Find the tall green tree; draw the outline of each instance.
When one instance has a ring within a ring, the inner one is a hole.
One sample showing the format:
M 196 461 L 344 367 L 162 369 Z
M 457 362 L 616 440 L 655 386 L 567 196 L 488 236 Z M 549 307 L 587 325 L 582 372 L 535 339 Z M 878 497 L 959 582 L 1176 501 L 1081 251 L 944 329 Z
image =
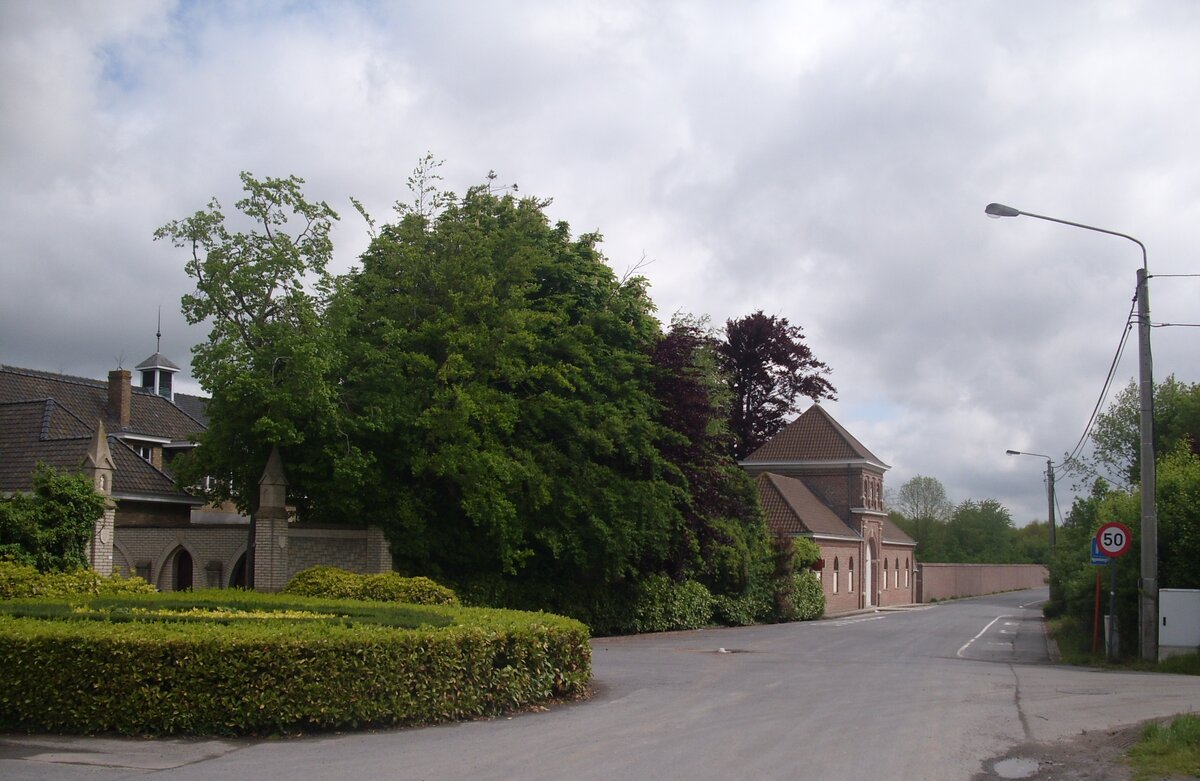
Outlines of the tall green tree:
M 682 526 L 680 485 L 658 447 L 669 432 L 659 421 L 650 358 L 659 330 L 641 279 L 618 281 L 601 256 L 597 233 L 572 237 L 567 223 L 551 223 L 545 213 L 547 202 L 497 193 L 488 184 L 468 191 L 460 198 L 440 198 L 440 209 L 402 208 L 395 223 L 383 226 L 362 257 L 362 266 L 342 280 L 329 315 L 342 339 L 339 391 L 351 446 L 336 462 L 356 511 L 385 527 L 401 568 L 463 581 L 485 579 L 539 585 L 544 607 L 567 601 L 567 590 L 596 591 L 663 567 Z
M 831 371 L 827 365 L 816 359 L 805 340 L 801 327 L 793 325 L 785 318 L 765 315 L 761 310 L 744 317 L 726 321 L 723 341 L 717 346 L 722 368 L 729 379 L 733 396 L 730 421 L 733 438 L 732 447 L 734 456 L 740 459 L 757 449 L 786 425 L 788 416 L 800 411 L 798 401 L 802 396 L 812 400 L 835 399 L 836 390 L 826 377 Z
M 243 511 L 252 510 L 257 499 L 257 483 L 272 446 L 281 446 L 292 481 L 304 486 L 329 471 L 328 442 L 337 443 L 335 389 L 330 380 L 334 333 L 323 327 L 322 314 L 331 285 L 326 269 L 332 255 L 331 228 L 338 215 L 325 203 L 310 201 L 302 191 L 303 180 L 296 177 L 259 179 L 243 171 L 241 179 L 245 196 L 235 204 L 246 230 L 233 230 L 215 197 L 202 211 L 157 229 L 154 237 L 190 251 L 185 270 L 196 289 L 182 298 L 182 310 L 190 324 L 208 323 L 209 339 L 193 348 L 192 373 L 208 396 L 209 427 L 200 437 L 201 445 L 175 466 L 185 483 L 199 484 L 201 477 L 213 476 L 213 498 L 233 499 Z M 305 507 L 310 497 L 301 490 L 292 498 Z
M 686 490 L 680 494 L 685 525 L 675 544 L 670 564 L 673 576 L 697 578 L 715 594 L 736 595 L 746 591 L 755 575 L 766 576 L 766 562 L 771 558 L 771 539 L 757 501 L 755 484 L 728 452 L 728 417 L 731 394 L 720 369 L 717 354 L 718 342 L 702 320 L 677 315 L 667 332 L 657 341 L 652 356 L 655 372 L 655 394 L 659 404 L 658 420 L 672 433 L 660 446 L 663 456 L 676 468 Z

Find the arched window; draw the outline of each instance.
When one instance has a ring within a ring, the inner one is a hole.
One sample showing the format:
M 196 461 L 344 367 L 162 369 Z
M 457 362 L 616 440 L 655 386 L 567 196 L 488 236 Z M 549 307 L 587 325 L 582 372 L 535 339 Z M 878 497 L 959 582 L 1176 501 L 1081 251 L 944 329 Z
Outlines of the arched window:
M 899 588 L 899 578 L 900 570 L 898 556 L 894 561 L 894 570 L 893 568 L 894 576 L 894 584 L 896 588 Z
M 832 578 L 832 594 L 837 595 L 839 588 L 839 558 L 835 556 L 833 563 Z
M 885 557 L 883 560 L 883 571 L 882 586 L 882 590 L 887 590 L 888 584 L 888 562 Z
M 848 565 L 848 576 L 847 580 L 848 586 L 848 592 L 852 593 L 854 590 L 854 558 L 849 556 Z

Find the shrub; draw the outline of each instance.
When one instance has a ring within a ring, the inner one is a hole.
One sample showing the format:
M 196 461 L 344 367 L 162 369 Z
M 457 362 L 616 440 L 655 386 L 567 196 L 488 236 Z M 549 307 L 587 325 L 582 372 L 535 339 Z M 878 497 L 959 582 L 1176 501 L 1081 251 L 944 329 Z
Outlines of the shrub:
M 713 595 L 713 617 L 716 622 L 730 626 L 744 626 L 770 619 L 773 611 L 773 602 L 769 583 L 763 581 L 753 585 L 741 594 L 735 596 L 725 595 Z
M 383 573 L 371 575 L 363 575 L 328 566 L 314 566 L 296 574 L 284 589 L 284 593 L 318 597 L 398 602 L 427 605 L 458 605 L 459 601 L 453 591 L 425 577 L 404 577 L 396 573 Z
M 825 613 L 825 599 L 821 583 L 812 571 L 806 570 L 793 575 L 793 588 L 792 603 L 795 607 L 797 620 L 811 620 L 819 618 Z
M 7 556 L 45 572 L 79 569 L 87 565 L 85 550 L 93 532 L 95 523 L 105 511 L 105 497 L 96 492 L 90 480 L 85 475 L 60 472 L 42 463 L 37 463 L 32 478 L 32 493 L 18 492 L 6 497 L 0 496 L 0 555 Z
M 140 577 L 125 578 L 117 574 L 104 577 L 92 570 L 82 569 L 65 572 L 40 573 L 35 567 L 8 560 L 0 560 L 0 599 L 14 599 L 28 597 L 60 597 L 74 595 L 89 595 L 155 593 L 155 588 Z
M 711 624 L 713 613 L 713 597 L 703 585 L 694 581 L 675 582 L 664 575 L 652 575 L 640 581 L 633 609 L 633 629 L 637 632 L 652 632 L 699 628 Z
M 0 603 L 0 729 L 81 733 L 233 735 L 428 723 L 494 714 L 549 698 L 581 692 L 590 678 L 590 648 L 586 629 L 578 622 L 548 614 L 442 606 L 419 606 L 223 591 L 63 600 L 20 600 Z M 34 613 L 61 615 L 68 621 L 28 617 Z

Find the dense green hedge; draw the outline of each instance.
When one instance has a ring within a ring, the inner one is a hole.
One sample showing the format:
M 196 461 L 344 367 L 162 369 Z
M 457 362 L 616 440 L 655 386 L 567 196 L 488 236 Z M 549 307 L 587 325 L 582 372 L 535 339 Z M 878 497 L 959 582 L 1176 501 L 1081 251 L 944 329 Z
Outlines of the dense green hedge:
M 155 588 L 140 577 L 125 578 L 116 574 L 105 577 L 88 568 L 71 571 L 42 573 L 33 567 L 6 560 L 0 560 L 0 599 L 11 599 L 27 597 L 60 597 L 80 594 L 85 595 L 155 593 Z
M 273 734 L 303 730 L 428 723 L 493 714 L 549 698 L 579 693 L 590 679 L 590 648 L 586 629 L 581 623 L 554 615 L 445 606 L 425 607 L 236 592 L 193 593 L 0 602 L 0 730 L 138 734 Z M 68 620 L 29 617 L 54 613 Z
M 633 629 L 637 632 L 654 632 L 693 629 L 709 625 L 713 617 L 713 597 L 704 585 L 693 581 L 676 582 L 664 575 L 651 575 L 640 583 L 634 605 Z
M 812 571 L 804 570 L 792 576 L 791 588 L 788 593 L 786 602 L 790 603 L 790 610 L 781 607 L 781 620 L 789 621 L 794 620 L 811 620 L 819 618 L 823 615 L 825 608 L 825 599 L 821 583 Z
M 396 573 L 364 575 L 324 565 L 309 568 L 298 573 L 292 578 L 284 589 L 285 593 L 318 597 L 400 602 L 427 605 L 458 605 L 459 600 L 453 591 L 425 577 L 404 577 Z

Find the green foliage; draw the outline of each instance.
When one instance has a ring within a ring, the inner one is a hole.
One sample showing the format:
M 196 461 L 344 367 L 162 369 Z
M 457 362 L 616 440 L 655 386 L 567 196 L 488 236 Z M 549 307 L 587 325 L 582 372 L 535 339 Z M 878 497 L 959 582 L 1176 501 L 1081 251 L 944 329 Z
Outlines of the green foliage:
M 566 223 L 550 224 L 540 200 L 499 196 L 482 186 L 455 200 L 445 199 L 436 215 L 405 209 L 397 223 L 383 227 L 362 258 L 362 267 L 342 280 L 330 316 L 344 335 L 340 388 L 350 445 L 336 457 L 333 514 L 365 514 L 385 527 L 401 570 L 427 572 L 450 582 L 496 575 L 540 584 L 546 607 L 573 601 L 554 594 L 564 582 L 598 600 L 615 584 L 662 565 L 680 531 L 681 490 L 658 446 L 667 433 L 655 419 L 658 405 L 651 392 L 649 354 L 659 331 L 641 279 L 618 281 L 604 262 L 595 233 L 572 238 Z
M 1200 777 L 1200 717 L 1188 714 L 1177 716 L 1168 723 L 1151 722 L 1144 727 L 1139 741 L 1129 752 L 1129 757 L 1134 769 L 1134 781 L 1148 781 L 1166 778 Z
M 73 620 L 44 620 L 11 616 L 18 603 L 0 604 L 10 615 L 0 617 L 0 729 L 79 733 L 239 735 L 429 723 L 495 714 L 549 698 L 579 693 L 590 678 L 590 649 L 586 630 L 580 623 L 552 615 L 450 607 L 417 607 L 223 591 L 69 602 Z M 180 620 L 162 620 L 159 612 L 179 611 Z M 144 621 L 135 618 L 138 607 L 153 611 Z M 106 613 L 105 617 L 78 616 L 80 610 Z M 394 618 L 409 615 L 402 629 Z
M 1092 472 L 1109 478 L 1118 484 L 1136 485 L 1140 478 L 1140 391 L 1135 381 L 1131 381 L 1104 413 L 1098 416 L 1091 435 L 1094 445 L 1094 452 L 1088 464 Z M 1153 387 L 1153 407 L 1154 451 L 1159 454 L 1172 452 L 1182 444 L 1200 456 L 1200 383 L 1179 382 L 1172 375 Z
M 773 539 L 773 571 L 772 576 L 774 612 L 773 619 L 779 621 L 806 620 L 819 617 L 824 613 L 825 603 L 822 588 L 814 573 L 807 569 L 798 569 L 810 566 L 819 558 L 820 551 L 817 545 L 807 538 L 778 535 Z
M 806 570 L 793 575 L 793 590 L 792 603 L 795 607 L 797 620 L 813 620 L 819 618 L 824 614 L 825 606 L 825 599 L 821 584 L 813 572 Z
M 831 371 L 825 364 L 817 360 L 805 342 L 801 327 L 791 325 L 786 318 L 766 315 L 760 310 L 742 318 L 727 320 L 723 341 L 718 345 L 721 367 L 728 377 L 733 396 L 730 419 L 732 454 L 739 458 L 750 454 L 786 425 L 788 415 L 799 411 L 797 400 L 802 396 L 818 401 L 823 398 L 836 400 L 836 390 L 825 377 Z
M 34 567 L 10 560 L 0 559 L 0 599 L 6 600 L 29 597 L 60 597 L 74 595 L 111 595 L 155 592 L 155 588 L 140 577 L 125 578 L 115 573 L 105 577 L 89 569 L 81 569 L 64 572 L 41 573 Z
M 1117 567 L 1117 615 L 1123 655 L 1136 655 L 1139 628 L 1137 599 L 1140 564 L 1141 519 L 1139 490 L 1128 492 L 1113 489 L 1099 479 L 1089 497 L 1077 498 L 1058 536 L 1058 543 L 1051 567 L 1051 602 L 1046 606 L 1047 615 L 1063 615 L 1076 619 L 1091 632 L 1094 611 L 1094 581 L 1096 568 L 1090 565 L 1090 542 L 1099 526 L 1110 521 L 1119 521 L 1131 529 L 1133 542 L 1127 553 L 1105 567 Z M 1164 588 L 1200 588 L 1200 575 L 1193 564 L 1200 556 L 1200 459 L 1182 442 L 1158 462 L 1156 498 L 1159 546 L 1159 587 Z M 1102 614 L 1108 614 L 1108 572 L 1105 568 L 1102 594 Z
M 703 585 L 694 581 L 675 582 L 665 575 L 651 575 L 640 582 L 634 604 L 633 631 L 638 632 L 655 632 L 701 628 L 710 624 L 713 616 L 712 595 Z
M 910 516 L 899 510 L 892 510 L 890 518 L 917 542 L 916 556 L 925 562 L 1017 564 L 1044 563 L 1048 560 L 1048 532 L 1044 523 L 1034 523 L 1020 529 L 1015 527 L 1008 509 L 994 499 L 968 500 L 952 507 L 945 500 L 940 484 L 935 478 L 918 478 L 920 484 L 914 486 L 911 479 L 901 491 L 909 496 L 900 506 L 921 515 Z
M 290 484 L 290 499 L 304 520 L 336 523 L 367 517 L 385 529 L 399 571 L 424 573 L 457 586 L 470 602 L 553 609 L 586 620 L 595 631 L 631 628 L 638 584 L 645 573 L 665 573 L 675 581 L 695 581 L 721 598 L 728 618 L 741 623 L 791 577 L 772 575 L 770 542 L 753 483 L 728 455 L 731 384 L 720 368 L 719 344 L 700 322 L 679 320 L 663 335 L 641 277 L 618 279 L 607 265 L 596 233 L 572 236 L 569 225 L 549 220 L 546 201 L 516 196 L 490 179 L 460 196 L 438 190 L 438 161 L 426 155 L 409 181 L 415 202 L 397 206 L 395 222 L 378 226 L 356 202 L 372 238 L 359 267 L 338 278 L 327 275 L 333 210 L 303 196 L 300 179 L 241 179 L 247 196 L 236 205 L 255 229 L 232 233 L 216 201 L 188 219 L 167 224 L 155 235 L 191 252 L 187 270 L 197 288 L 182 301 L 189 321 L 211 323 L 209 339 L 195 351 L 194 373 L 211 396 L 209 431 L 177 471 L 187 483 L 207 474 L 230 476 L 214 493 L 253 510 L 256 483 L 271 447 L 278 444 Z M 818 397 L 833 392 L 795 326 L 766 317 L 776 351 L 767 370 L 780 392 Z
M 705 321 L 677 315 L 667 333 L 657 341 L 653 353 L 655 394 L 660 406 L 658 420 L 673 433 L 659 444 L 660 451 L 677 472 L 677 479 L 686 490 L 676 494 L 684 522 L 675 540 L 668 569 L 678 576 L 703 582 L 713 594 L 728 598 L 731 606 L 756 585 L 752 580 L 762 571 L 753 564 L 769 554 L 769 533 L 758 503 L 754 482 L 729 454 L 729 405 L 732 397 L 726 377 L 720 372 L 716 341 Z
M 458 605 L 458 599 L 453 591 L 425 577 L 404 577 L 396 573 L 382 573 L 370 575 L 363 575 L 328 566 L 314 566 L 297 573 L 283 589 L 284 593 L 318 597 L 356 599 L 426 605 Z
M 173 221 L 159 228 L 154 235 L 190 252 L 186 273 L 196 282 L 195 292 L 183 296 L 182 307 L 189 324 L 210 323 L 209 339 L 193 348 L 192 374 L 210 397 L 207 407 L 210 424 L 199 440 L 203 444 L 172 464 L 183 483 L 196 485 L 207 475 L 229 476 L 214 484 L 213 498 L 234 500 L 242 511 L 253 511 L 257 501 L 257 483 L 272 447 L 279 445 L 292 483 L 303 484 L 311 477 L 329 475 L 331 454 L 326 450 L 339 434 L 331 361 L 336 349 L 336 335 L 322 317 L 332 282 L 325 271 L 333 253 L 330 232 L 337 215 L 327 204 L 310 202 L 302 193 L 303 180 L 296 177 L 257 179 L 245 171 L 240 175 L 245 195 L 235 206 L 256 229 L 246 232 L 231 232 L 217 199 L 187 219 Z M 302 490 L 291 498 L 303 509 L 311 500 Z
M 97 521 L 105 511 L 105 498 L 95 491 L 89 479 L 81 474 L 61 473 L 51 467 L 38 463 L 32 477 L 32 493 L 17 492 L 7 497 L 0 497 L 0 556 L 32 566 L 43 572 L 69 570 L 88 566 L 86 551 Z

